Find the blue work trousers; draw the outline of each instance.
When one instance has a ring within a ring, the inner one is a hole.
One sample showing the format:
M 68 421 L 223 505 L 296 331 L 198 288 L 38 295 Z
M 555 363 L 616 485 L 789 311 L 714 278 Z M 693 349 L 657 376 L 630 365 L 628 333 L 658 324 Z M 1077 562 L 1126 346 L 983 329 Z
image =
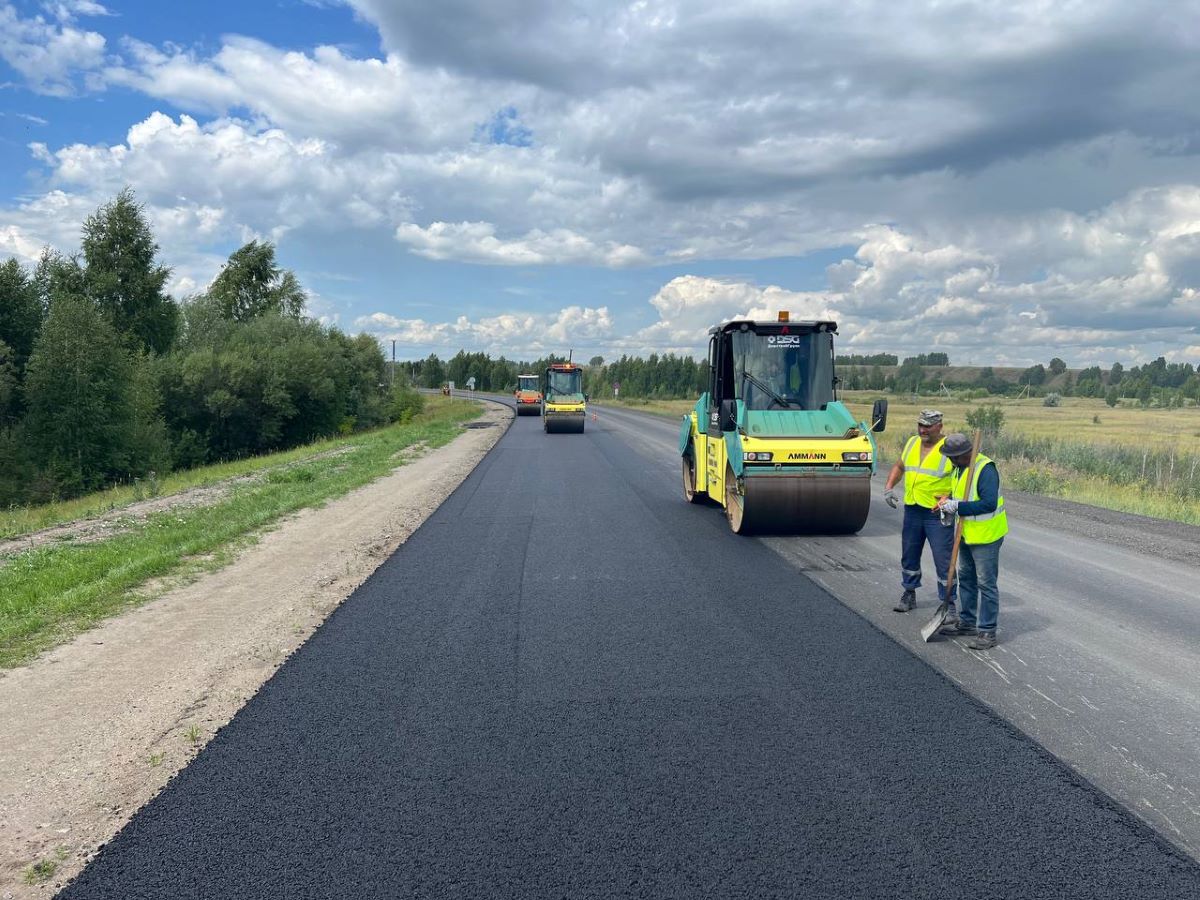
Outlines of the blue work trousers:
M 1004 539 L 1000 538 L 994 542 L 983 544 L 960 544 L 958 561 L 958 576 L 961 602 L 960 617 L 963 624 L 976 626 L 979 631 L 996 632 L 999 604 L 997 581 L 1000 549 Z
M 939 602 L 946 602 L 945 592 L 953 543 L 954 528 L 942 525 L 937 511 L 913 504 L 905 504 L 902 531 L 902 587 L 906 590 L 920 588 L 922 579 L 921 562 L 924 545 L 928 541 L 934 560 L 937 576 Z M 956 588 L 950 598 L 951 606 L 955 604 Z

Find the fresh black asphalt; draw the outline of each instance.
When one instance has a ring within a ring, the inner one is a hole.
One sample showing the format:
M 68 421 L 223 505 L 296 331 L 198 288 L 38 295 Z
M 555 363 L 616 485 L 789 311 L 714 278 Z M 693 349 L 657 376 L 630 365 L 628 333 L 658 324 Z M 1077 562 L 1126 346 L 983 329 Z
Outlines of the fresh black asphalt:
M 141 898 L 476 897 L 1168 898 L 1200 897 L 1200 867 L 1046 753 L 754 541 L 730 534 L 716 508 L 684 504 L 678 485 L 650 476 L 642 452 L 597 421 L 582 435 L 545 435 L 535 418 L 520 418 L 456 493 L 349 599 L 160 795 L 143 809 L 60 896 Z

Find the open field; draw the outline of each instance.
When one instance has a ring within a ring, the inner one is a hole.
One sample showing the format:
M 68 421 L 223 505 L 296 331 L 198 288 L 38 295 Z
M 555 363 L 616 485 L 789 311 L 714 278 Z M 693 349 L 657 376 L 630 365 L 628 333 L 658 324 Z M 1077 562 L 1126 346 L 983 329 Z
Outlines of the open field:
M 122 523 L 120 530 L 106 539 L 87 542 L 67 541 L 14 553 L 0 565 L 0 668 L 16 665 L 48 647 L 65 640 L 99 620 L 155 596 L 173 582 L 222 565 L 234 551 L 286 515 L 346 493 L 404 464 L 407 447 L 440 447 L 461 433 L 462 423 L 481 414 L 477 403 L 431 397 L 424 412 L 410 422 L 251 461 L 264 476 L 234 484 L 216 502 L 198 506 L 177 505 Z M 180 474 L 195 484 L 210 484 L 218 480 L 209 469 Z M 51 512 L 50 520 L 61 521 L 63 510 Z M 229 478 L 228 466 L 213 467 Z M 96 509 L 104 509 L 103 501 L 91 500 Z
M 984 446 L 984 452 L 1004 462 L 1001 475 L 1012 488 L 1109 508 L 1200 525 L 1200 408 L 1148 409 L 1132 406 L 1109 407 L 1100 399 L 1062 397 L 1060 407 L 1044 407 L 1041 399 L 990 398 L 976 402 L 937 397 L 889 398 L 888 430 L 877 436 L 883 459 L 894 459 L 908 436 L 915 432 L 915 417 L 920 408 L 939 408 L 945 415 L 946 430 L 970 431 L 965 416 L 980 405 L 996 404 L 1005 416 L 1003 434 L 995 447 Z M 623 401 L 620 405 L 669 417 L 679 417 L 693 409 L 694 401 Z M 855 415 L 866 418 L 877 392 L 845 392 L 843 399 Z

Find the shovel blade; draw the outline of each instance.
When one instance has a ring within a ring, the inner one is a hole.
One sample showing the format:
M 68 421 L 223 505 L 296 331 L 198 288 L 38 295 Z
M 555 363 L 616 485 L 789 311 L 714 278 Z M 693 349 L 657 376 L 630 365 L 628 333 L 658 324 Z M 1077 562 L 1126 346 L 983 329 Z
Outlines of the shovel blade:
M 924 642 L 929 642 L 932 638 L 939 630 L 945 622 L 950 608 L 947 603 L 941 603 L 937 608 L 933 616 L 921 629 L 921 634 Z

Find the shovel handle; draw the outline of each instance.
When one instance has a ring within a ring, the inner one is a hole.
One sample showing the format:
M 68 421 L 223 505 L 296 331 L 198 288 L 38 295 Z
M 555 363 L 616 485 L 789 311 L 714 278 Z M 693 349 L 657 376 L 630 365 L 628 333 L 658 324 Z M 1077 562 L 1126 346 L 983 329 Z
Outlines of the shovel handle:
M 956 522 L 951 555 L 947 577 L 945 596 L 949 599 L 956 580 L 956 567 L 963 526 L 962 519 L 956 515 Z M 972 484 L 974 479 L 981 442 L 981 431 L 977 429 L 974 434 L 972 460 L 968 471 L 967 482 L 968 486 Z

